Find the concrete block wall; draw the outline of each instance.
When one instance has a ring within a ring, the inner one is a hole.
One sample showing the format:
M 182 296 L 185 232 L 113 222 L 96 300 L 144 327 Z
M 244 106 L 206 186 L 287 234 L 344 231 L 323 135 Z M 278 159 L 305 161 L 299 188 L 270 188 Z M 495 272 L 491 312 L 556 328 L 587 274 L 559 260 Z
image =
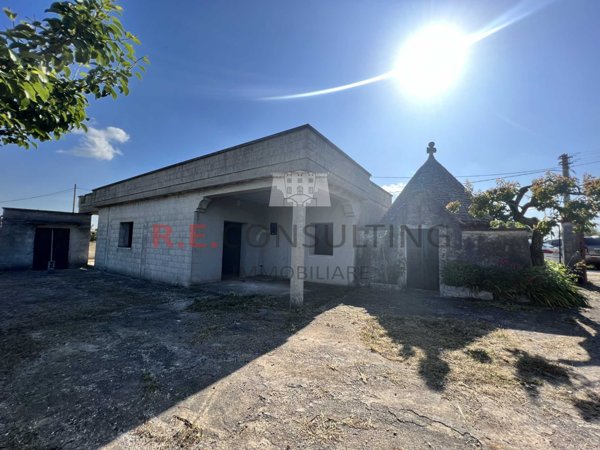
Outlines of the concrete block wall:
M 5 220 L 0 230 L 0 270 L 17 269 L 29 269 L 32 267 L 35 230 L 35 226 L 11 223 Z
M 98 268 L 143 278 L 183 285 L 189 285 L 192 254 L 189 242 L 190 225 L 194 222 L 194 213 L 202 196 L 189 194 L 136 202 L 103 208 L 99 212 L 96 255 L 95 263 Z M 153 239 L 153 226 L 162 224 L 170 226 L 172 230 L 171 239 L 173 245 L 170 249 L 162 240 L 155 249 Z M 119 231 L 121 222 L 133 222 L 132 248 L 119 247 Z
M 184 194 L 157 199 L 142 201 L 102 208 L 99 215 L 95 264 L 97 268 L 149 279 L 176 284 L 186 285 L 217 281 L 221 278 L 224 221 L 242 223 L 242 245 L 240 259 L 242 276 L 262 275 L 287 278 L 291 275 L 290 258 L 293 231 L 291 221 L 291 207 L 271 207 L 233 196 L 213 198 L 204 212 L 196 211 L 202 196 L 198 194 Z M 334 244 L 341 244 L 345 228 L 343 244 L 333 250 L 333 256 L 316 255 L 307 247 L 304 266 L 307 281 L 336 284 L 350 284 L 354 282 L 353 273 L 355 269 L 353 233 L 357 217 L 348 215 L 340 201 L 334 201 L 331 208 L 307 208 L 307 223 L 334 222 Z M 169 225 L 173 231 L 170 237 L 174 245 L 171 249 L 161 240 L 155 249 L 153 241 L 153 228 L 155 224 Z M 118 247 L 120 222 L 133 222 L 132 248 Z M 204 235 L 196 240 L 205 247 L 195 248 L 189 243 L 191 224 L 203 225 L 197 232 Z M 279 236 L 270 236 L 270 222 L 278 223 Z M 284 231 L 289 235 L 289 239 L 284 236 Z
M 66 228 L 70 229 L 69 254 L 69 266 L 74 268 L 87 264 L 91 219 L 89 215 L 83 214 L 75 214 L 56 211 L 32 210 L 17 208 L 4 208 L 0 230 L 0 270 L 31 269 L 33 260 L 35 232 L 37 228 Z
M 79 198 L 79 210 L 83 212 L 93 212 L 103 207 L 115 204 L 142 200 L 162 195 L 169 195 L 190 192 L 258 179 L 271 179 L 273 173 L 283 173 L 296 170 L 329 173 L 332 181 L 345 190 L 378 204 L 380 208 L 387 209 L 391 203 L 391 196 L 370 180 L 370 174 L 347 155 L 310 126 L 306 125 L 301 127 L 227 149 L 101 187 Z
M 333 255 L 320 255 L 314 254 L 314 239 L 308 238 L 306 242 L 307 248 L 305 254 L 306 281 L 328 284 L 336 284 L 341 285 L 354 284 L 356 268 L 354 234 L 357 229 L 358 215 L 347 215 L 344 209 L 343 202 L 332 198 L 332 206 L 324 208 L 318 207 L 306 209 L 306 225 L 309 226 L 316 223 L 333 223 Z M 353 210 L 357 211 L 358 205 L 355 204 Z

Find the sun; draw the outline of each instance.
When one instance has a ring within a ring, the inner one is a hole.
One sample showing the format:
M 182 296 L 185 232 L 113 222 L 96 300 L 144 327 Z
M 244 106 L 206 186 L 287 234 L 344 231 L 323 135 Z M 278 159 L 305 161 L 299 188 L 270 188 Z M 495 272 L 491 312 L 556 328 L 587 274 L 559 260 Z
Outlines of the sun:
M 469 52 L 470 40 L 460 29 L 450 24 L 441 23 L 427 26 L 409 38 L 400 51 L 394 71 L 395 76 L 403 92 L 411 96 L 422 98 L 428 98 L 436 96 L 446 91 L 455 84 L 463 72 Z

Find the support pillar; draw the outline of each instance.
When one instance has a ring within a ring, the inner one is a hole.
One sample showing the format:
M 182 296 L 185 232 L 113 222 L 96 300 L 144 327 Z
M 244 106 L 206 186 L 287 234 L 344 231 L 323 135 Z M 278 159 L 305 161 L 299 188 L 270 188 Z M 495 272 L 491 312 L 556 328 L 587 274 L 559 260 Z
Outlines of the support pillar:
M 561 223 L 562 238 L 561 247 L 563 259 L 563 263 L 569 267 L 573 267 L 577 263 L 582 260 L 582 255 L 580 247 L 580 235 L 574 231 L 573 223 L 566 222 Z
M 292 268 L 292 276 L 290 282 L 290 308 L 297 308 L 302 306 L 304 297 L 305 257 L 305 238 L 306 208 L 304 205 L 294 205 L 292 208 L 292 229 L 296 236 L 295 243 L 291 248 L 291 258 L 290 265 Z

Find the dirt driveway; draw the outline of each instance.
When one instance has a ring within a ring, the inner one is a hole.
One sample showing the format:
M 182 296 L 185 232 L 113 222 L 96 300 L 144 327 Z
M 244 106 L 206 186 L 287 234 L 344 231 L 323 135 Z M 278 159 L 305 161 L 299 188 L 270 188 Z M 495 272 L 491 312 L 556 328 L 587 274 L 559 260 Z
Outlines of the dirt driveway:
M 581 311 L 552 311 L 474 301 L 439 299 L 420 293 L 381 292 L 310 287 L 305 310 L 290 314 L 282 297 L 216 295 L 200 289 L 183 289 L 89 270 L 46 273 L 0 273 L 0 448 L 100 448 L 347 448 L 600 448 L 600 293 L 593 285 L 587 292 L 594 307 Z

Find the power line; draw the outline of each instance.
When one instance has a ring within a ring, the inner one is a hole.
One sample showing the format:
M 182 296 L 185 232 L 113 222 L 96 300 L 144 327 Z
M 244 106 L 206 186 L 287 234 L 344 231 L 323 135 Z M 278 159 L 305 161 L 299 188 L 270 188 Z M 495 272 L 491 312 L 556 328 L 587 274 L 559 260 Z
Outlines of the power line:
M 493 173 L 484 174 L 466 175 L 456 175 L 455 178 L 474 178 L 488 176 L 520 176 L 529 175 L 551 171 L 556 171 L 560 169 L 558 166 L 551 167 L 542 169 L 535 169 L 519 171 L 515 172 Z M 383 179 L 409 179 L 413 176 L 372 176 L 372 178 Z M 578 164 L 574 164 L 570 167 L 586 166 L 588 165 L 600 163 L 600 159 L 595 161 L 585 162 Z M 490 181 L 488 180 L 477 180 L 476 182 Z M 496 180 L 494 178 L 490 180 Z
M 63 193 L 68 192 L 72 192 L 74 188 L 70 188 L 68 189 L 67 189 L 50 193 L 44 194 L 28 197 L 15 199 L 7 200 L 0 200 L 0 203 L 8 203 L 27 200 L 39 198 L 46 197 Z M 89 189 L 84 189 L 87 190 Z
M 471 178 L 487 176 L 511 176 L 524 175 L 556 170 L 559 168 L 555 166 L 550 168 L 538 169 L 527 170 L 514 172 L 494 173 L 483 174 L 467 175 L 457 175 L 454 177 L 461 178 Z M 409 179 L 413 176 L 374 176 L 371 178 L 378 178 L 403 179 Z
M 4 200 L 0 201 L 0 203 L 7 203 L 26 200 L 44 197 L 55 195 L 63 193 L 72 191 L 72 187 L 68 189 L 59 191 L 46 194 L 39 195 L 23 198 L 7 200 Z

